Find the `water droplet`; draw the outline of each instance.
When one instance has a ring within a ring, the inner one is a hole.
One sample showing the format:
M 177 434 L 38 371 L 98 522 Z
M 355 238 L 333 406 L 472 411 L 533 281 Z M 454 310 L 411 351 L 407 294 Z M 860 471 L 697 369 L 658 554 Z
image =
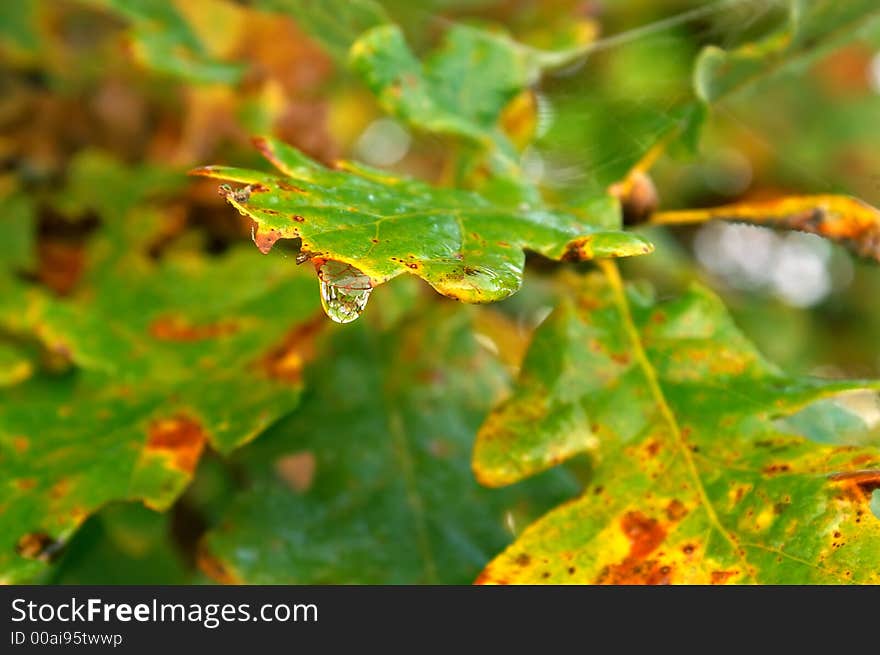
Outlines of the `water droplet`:
M 349 264 L 332 260 L 328 260 L 321 265 L 318 271 L 322 304 L 326 314 L 334 321 L 340 323 L 348 323 L 357 319 L 365 308 L 373 288 L 370 278 L 362 272 Z

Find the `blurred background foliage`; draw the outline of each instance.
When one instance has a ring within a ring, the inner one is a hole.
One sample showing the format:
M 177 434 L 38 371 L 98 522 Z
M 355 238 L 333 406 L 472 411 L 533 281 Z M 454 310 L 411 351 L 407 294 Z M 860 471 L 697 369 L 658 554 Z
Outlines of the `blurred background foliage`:
M 0 292 L 9 298 L 24 280 L 59 297 L 77 297 L 95 269 L 94 246 L 141 252 L 155 261 L 180 255 L 218 257 L 248 243 L 250 227 L 225 205 L 213 182 L 185 179 L 185 170 L 208 162 L 262 167 L 249 139 L 254 134 L 273 134 L 328 165 L 341 156 L 446 184 L 450 140 L 415 132 L 383 114 L 371 93 L 344 66 L 346 47 L 363 29 L 381 20 L 383 12 L 402 25 L 416 53 L 429 52 L 450 24 L 457 22 L 507 30 L 519 41 L 549 49 L 571 48 L 600 38 L 600 46 L 589 56 L 544 76 L 526 101 L 525 128 L 518 123 L 516 106 L 508 116 L 514 138 L 519 128 L 522 167 L 550 199 L 576 205 L 621 178 L 692 99 L 693 58 L 707 44 L 735 46 L 768 32 L 785 21 L 785 6 L 771 0 L 707 3 L 688 0 L 432 0 L 355 3 L 359 9 L 344 16 L 298 0 L 19 0 L 0 4 Z M 706 119 L 696 151 L 679 146 L 663 157 L 653 171 L 661 208 L 691 208 L 795 193 L 848 193 L 880 205 L 880 28 L 840 49 L 721 101 Z M 624 262 L 628 278 L 651 281 L 664 297 L 700 279 L 719 292 L 744 330 L 768 357 L 792 373 L 830 377 L 880 377 L 880 267 L 852 256 L 841 247 L 803 234 L 718 222 L 680 229 L 641 228 L 658 247 L 653 255 Z M 165 515 L 133 503 L 110 503 L 84 523 L 55 564 L 37 578 L 52 583 L 229 581 L 223 565 L 199 552 L 205 532 L 223 522 L 230 504 L 247 516 L 240 489 L 261 488 L 267 464 L 286 452 L 285 439 L 306 429 L 297 414 L 227 461 L 211 451 L 203 457 L 193 483 Z M 560 267 L 534 260 L 521 293 L 493 308 L 477 308 L 469 314 L 480 343 L 500 357 L 499 369 L 481 380 L 510 379 L 531 331 L 547 313 L 556 293 L 551 278 Z M 501 501 L 497 528 L 484 542 L 497 551 L 529 516 L 533 517 L 574 490 L 586 473 L 582 461 L 555 475 L 532 508 L 517 500 Z M 365 321 L 354 330 L 384 330 L 426 303 L 423 285 L 401 277 L 379 290 Z M 32 376 L 52 373 L 53 361 L 35 345 L 0 331 L 0 386 L 14 387 Z M 382 353 L 375 351 L 345 372 L 366 333 L 342 338 L 335 377 L 344 385 L 371 385 L 351 371 L 382 365 Z M 319 563 L 297 562 L 305 573 L 260 571 L 248 580 L 338 580 Z M 461 416 L 438 417 L 456 434 L 475 428 L 493 397 Z M 452 582 L 469 582 L 494 550 L 453 567 Z M 852 399 L 854 409 L 872 426 L 880 421 L 876 397 Z M 276 470 L 308 478 L 308 459 Z M 141 222 L 113 223 L 113 212 L 136 212 Z M 210 540 L 235 548 L 235 534 L 213 534 Z M 269 256 L 289 259 L 281 247 Z M 308 438 L 319 451 L 321 434 Z

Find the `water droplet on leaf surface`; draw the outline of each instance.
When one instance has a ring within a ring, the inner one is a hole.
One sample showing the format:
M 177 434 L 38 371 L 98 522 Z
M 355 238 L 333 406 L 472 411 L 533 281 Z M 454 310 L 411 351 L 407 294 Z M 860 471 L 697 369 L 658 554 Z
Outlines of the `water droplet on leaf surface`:
M 340 323 L 348 323 L 357 319 L 365 308 L 373 288 L 370 278 L 362 272 L 349 264 L 332 260 L 327 260 L 319 266 L 318 273 L 322 305 L 326 314 L 334 321 Z

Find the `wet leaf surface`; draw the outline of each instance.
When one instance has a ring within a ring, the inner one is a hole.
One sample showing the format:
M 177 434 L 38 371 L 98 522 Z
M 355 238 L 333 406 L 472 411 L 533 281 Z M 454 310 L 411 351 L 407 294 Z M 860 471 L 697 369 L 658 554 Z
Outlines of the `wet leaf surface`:
M 495 410 L 481 429 L 474 454 L 474 469 L 482 482 L 496 486 L 513 482 L 589 448 L 597 449 L 595 473 L 585 494 L 542 517 L 486 568 L 479 581 L 499 583 L 575 582 L 632 584 L 799 583 L 878 583 L 877 568 L 863 566 L 880 554 L 880 524 L 868 507 L 880 474 L 880 453 L 878 449 L 819 445 L 773 423 L 772 418 L 790 415 L 816 401 L 854 387 L 880 389 L 880 383 L 791 378 L 768 363 L 736 328 L 715 296 L 697 287 L 680 299 L 662 302 L 593 277 L 581 290 L 577 305 L 563 303 L 537 332 L 514 396 Z
M 556 260 L 581 261 L 599 257 L 639 255 L 652 251 L 645 239 L 621 230 L 619 212 L 611 199 L 584 215 L 553 210 L 542 205 L 526 206 L 497 204 L 474 192 L 431 187 L 426 184 L 343 161 L 336 170 L 324 168 L 291 147 L 270 138 L 257 142 L 263 153 L 280 169 L 282 176 L 240 169 L 214 166 L 198 169 L 192 173 L 245 184 L 241 189 L 220 188 L 229 203 L 255 222 L 254 242 L 265 253 L 280 239 L 301 239 L 301 250 L 319 264 L 327 259 L 351 265 L 370 278 L 374 287 L 404 272 L 419 276 L 445 296 L 466 302 L 481 303 L 497 301 L 517 291 L 521 284 L 526 249 Z
M 507 380 L 503 369 L 473 337 L 469 310 L 446 305 L 422 316 L 405 318 L 398 328 L 380 334 L 363 322 L 340 333 L 325 358 L 310 371 L 310 393 L 299 410 L 239 454 L 249 489 L 238 496 L 205 539 L 200 562 L 204 571 L 218 581 L 263 584 L 290 583 L 468 583 L 490 557 L 511 539 L 510 530 L 519 528 L 577 486 L 567 472 L 560 470 L 509 490 L 483 490 L 473 481 L 468 457 L 476 427 Z

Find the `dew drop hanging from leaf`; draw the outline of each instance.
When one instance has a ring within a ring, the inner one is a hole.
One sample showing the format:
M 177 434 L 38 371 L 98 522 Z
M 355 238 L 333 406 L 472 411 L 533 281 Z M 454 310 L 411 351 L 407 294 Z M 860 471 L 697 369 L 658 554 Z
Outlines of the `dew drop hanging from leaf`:
M 357 319 L 363 311 L 373 290 L 372 283 L 369 277 L 353 266 L 335 260 L 325 260 L 317 266 L 320 288 L 321 301 L 326 314 L 334 321 L 340 323 L 348 323 Z

